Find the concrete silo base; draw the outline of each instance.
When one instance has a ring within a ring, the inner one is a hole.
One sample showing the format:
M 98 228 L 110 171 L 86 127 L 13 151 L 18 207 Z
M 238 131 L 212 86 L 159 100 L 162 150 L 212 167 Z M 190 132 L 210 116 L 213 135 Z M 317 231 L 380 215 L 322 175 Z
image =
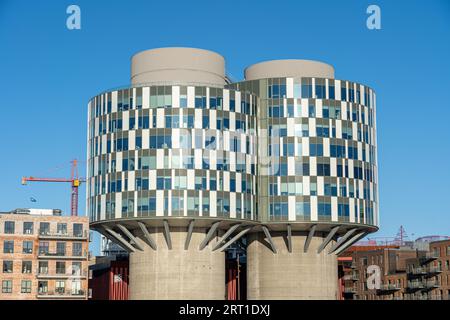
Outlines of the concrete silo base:
M 225 299 L 225 257 L 223 252 L 210 250 L 217 239 L 213 238 L 203 250 L 199 250 L 199 246 L 205 237 L 205 229 L 194 229 L 188 249 L 184 250 L 187 233 L 185 228 L 171 228 L 170 232 L 172 249 L 168 250 L 168 245 L 165 239 L 163 229 L 164 228 L 147 228 L 157 246 L 156 251 L 143 241 L 144 237 L 140 235 L 137 240 L 144 249 L 130 253 L 129 266 L 130 277 L 129 296 L 131 300 L 151 300 L 155 299 L 167 300 L 196 299 L 200 300 L 207 299 L 221 300 Z
M 328 250 L 335 242 L 330 242 L 325 249 L 318 254 L 317 249 L 322 243 L 325 237 L 315 236 L 311 239 L 308 251 L 304 254 L 304 245 L 308 234 L 301 232 L 292 232 L 292 252 L 288 252 L 286 232 L 271 232 L 272 239 L 277 249 L 277 254 L 273 252 L 263 233 L 258 232 L 248 235 L 247 260 L 247 299 L 252 300 L 264 299 L 285 300 L 309 300 L 313 299 L 328 300 L 337 300 L 338 292 L 337 257 L 335 254 L 328 254 Z

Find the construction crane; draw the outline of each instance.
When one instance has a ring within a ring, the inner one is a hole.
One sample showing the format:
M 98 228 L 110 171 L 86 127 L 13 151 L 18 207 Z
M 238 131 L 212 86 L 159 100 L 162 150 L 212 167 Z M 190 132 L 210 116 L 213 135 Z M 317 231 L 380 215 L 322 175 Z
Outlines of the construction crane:
M 28 181 L 29 182 L 67 182 L 71 183 L 71 216 L 78 216 L 78 189 L 81 184 L 87 181 L 83 178 L 78 177 L 77 159 L 71 161 L 72 166 L 71 167 L 71 178 L 40 178 L 29 176 L 31 177 L 22 177 L 22 185 L 26 185 Z

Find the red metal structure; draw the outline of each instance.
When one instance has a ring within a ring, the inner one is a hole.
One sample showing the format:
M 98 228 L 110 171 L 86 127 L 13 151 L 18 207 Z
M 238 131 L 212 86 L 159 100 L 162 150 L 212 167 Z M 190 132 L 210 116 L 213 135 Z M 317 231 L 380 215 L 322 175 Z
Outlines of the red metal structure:
M 107 267 L 92 271 L 92 279 L 89 280 L 89 287 L 92 293 L 92 300 L 128 300 L 129 274 L 129 266 L 128 261 L 111 261 L 110 265 Z
M 71 216 L 78 216 L 78 189 L 81 183 L 87 181 L 83 178 L 79 178 L 78 176 L 77 159 L 71 161 L 72 166 L 71 167 L 71 178 L 38 178 L 30 176 L 31 177 L 22 177 L 22 184 L 25 185 L 29 182 L 71 182 Z

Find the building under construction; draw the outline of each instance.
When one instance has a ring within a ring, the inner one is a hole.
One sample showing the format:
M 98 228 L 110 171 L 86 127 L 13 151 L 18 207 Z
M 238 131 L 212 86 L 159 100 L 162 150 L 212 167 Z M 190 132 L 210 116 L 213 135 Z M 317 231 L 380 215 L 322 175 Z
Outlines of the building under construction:
M 355 82 L 335 79 L 333 66 L 320 62 L 305 60 L 277 60 L 259 63 L 246 68 L 244 81 L 232 83 L 226 75 L 224 57 L 211 51 L 188 48 L 164 48 L 138 52 L 131 60 L 131 86 L 105 91 L 92 98 L 88 104 L 87 208 L 91 227 L 129 252 L 129 299 L 225 299 L 225 251 L 237 241 L 245 237 L 246 265 L 246 298 L 251 299 L 334 299 L 338 298 L 337 255 L 359 239 L 378 229 L 378 208 L 376 144 L 376 96 L 372 88 Z

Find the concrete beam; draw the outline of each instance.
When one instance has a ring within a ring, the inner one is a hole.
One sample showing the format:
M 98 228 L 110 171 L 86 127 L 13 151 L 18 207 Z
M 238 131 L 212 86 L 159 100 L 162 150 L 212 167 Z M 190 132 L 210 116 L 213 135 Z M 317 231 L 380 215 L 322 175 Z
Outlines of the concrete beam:
M 170 232 L 169 225 L 167 220 L 165 220 L 163 221 L 164 227 L 164 234 L 167 245 L 169 250 L 173 249 L 172 248 L 172 245 Z
M 358 228 L 355 228 L 351 229 L 332 246 L 328 252 L 328 254 L 330 254 L 332 253 L 342 245 L 357 229 Z
M 341 226 L 337 226 L 332 229 L 331 230 L 327 236 L 319 247 L 317 251 L 317 253 L 320 253 L 332 239 L 333 237 L 336 233 L 340 227 Z
M 219 225 L 221 221 L 217 221 L 212 225 L 204 239 L 200 244 L 199 246 L 199 250 L 203 250 L 211 239 L 213 237 L 214 233 Z
M 140 250 L 143 251 L 144 249 L 137 241 L 137 240 L 131 232 L 124 226 L 120 224 L 117 224 L 117 227 L 130 239 L 130 243 L 135 247 Z
M 219 249 L 219 251 L 223 251 L 229 246 L 240 238 L 249 231 L 252 227 L 251 226 L 244 229 L 241 231 L 231 239 L 224 245 Z
M 138 224 L 141 229 L 143 233 L 145 238 L 148 241 L 146 241 L 153 250 L 157 250 L 157 246 L 155 242 L 151 236 L 147 228 L 144 223 L 140 222 L 138 222 Z
M 109 233 L 111 237 L 117 241 L 123 248 L 129 252 L 134 252 L 137 250 L 130 244 L 121 236 L 108 227 L 104 226 L 103 228 Z
M 188 232 L 186 238 L 184 249 L 187 250 L 188 250 L 192 234 L 195 221 L 196 220 L 191 220 L 188 227 Z
M 230 235 L 240 226 L 241 226 L 241 222 L 230 227 L 227 231 L 217 243 L 213 248 L 213 251 L 217 250 Z
M 339 255 L 339 254 L 350 246 L 357 241 L 358 241 L 365 236 L 371 232 L 368 231 L 363 231 L 354 236 L 344 244 L 339 247 L 334 253 L 334 254 Z
M 307 253 L 312 237 L 313 238 L 315 231 L 317 227 L 317 225 L 313 225 L 310 229 L 307 239 L 305 240 L 304 249 L 304 253 Z
M 272 251 L 276 254 L 277 252 L 277 250 L 275 245 L 273 241 L 269 231 L 267 227 L 266 226 L 262 226 L 263 231 L 268 241 L 271 246 Z
M 290 224 L 288 224 L 287 227 L 287 234 L 288 246 L 288 250 L 291 254 L 292 250 L 292 229 Z

